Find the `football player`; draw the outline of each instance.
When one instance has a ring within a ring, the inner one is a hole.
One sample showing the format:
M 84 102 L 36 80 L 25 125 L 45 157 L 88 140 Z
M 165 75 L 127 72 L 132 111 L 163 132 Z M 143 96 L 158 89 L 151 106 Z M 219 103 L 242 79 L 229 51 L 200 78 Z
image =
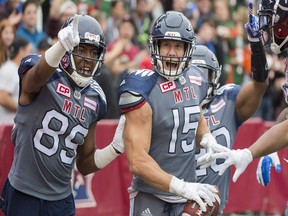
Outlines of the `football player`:
M 277 151 L 287 146 L 288 144 L 288 135 L 287 130 L 288 126 L 287 115 L 287 109 L 284 109 L 279 117 L 278 124 L 275 125 L 266 132 L 248 148 L 216 153 L 210 158 L 224 158 L 225 162 L 219 173 L 221 176 L 230 165 L 235 164 L 236 170 L 233 176 L 233 181 L 235 182 L 241 174 L 245 171 L 246 167 L 250 164 L 253 159 L 261 157 Z M 266 43 L 271 49 L 276 54 L 287 50 L 288 44 L 288 6 L 286 0 L 262 0 L 258 11 L 259 19 L 259 24 L 260 30 L 265 32 L 268 36 Z M 287 56 L 286 58 L 286 66 L 285 71 L 286 77 L 286 81 L 283 87 L 286 101 L 288 104 L 288 67 Z
M 227 84 L 219 88 L 219 78 L 221 74 L 221 68 L 213 52 L 203 45 L 197 45 L 192 56 L 192 63 L 202 69 L 208 81 L 209 88 L 208 89 L 207 96 L 202 104 L 203 114 L 206 119 L 212 134 L 216 138 L 217 142 L 226 147 L 232 150 L 236 135 L 239 127 L 256 112 L 261 102 L 263 96 L 268 85 L 267 79 L 268 75 L 268 71 L 266 66 L 266 58 L 261 40 L 256 42 L 251 42 L 252 56 L 252 65 L 254 65 L 260 61 L 264 64 L 261 68 L 252 66 L 252 79 L 242 87 L 235 84 Z M 223 176 L 219 176 L 218 173 L 222 165 L 219 161 L 214 161 L 198 169 L 197 170 L 197 181 L 203 183 L 217 185 L 220 190 L 220 195 L 221 205 L 219 210 L 219 214 L 222 215 L 225 205 L 228 200 L 228 196 L 230 181 L 230 170 L 226 171 Z M 201 156 L 206 153 L 205 149 L 197 149 L 196 160 L 199 159 L 198 163 L 201 165 Z
M 181 13 L 173 11 L 168 11 L 157 19 L 154 24 L 150 36 L 149 47 L 154 66 L 153 70 L 142 69 L 127 73 L 119 87 L 119 104 L 126 117 L 124 136 L 125 151 L 127 154 L 130 170 L 134 176 L 129 190 L 130 196 L 130 214 L 135 216 L 142 215 L 181 215 L 186 200 L 195 200 L 200 206 L 202 211 L 206 211 L 206 204 L 212 206 L 212 202 L 219 201 L 216 188 L 208 184 L 196 183 L 195 144 L 212 149 L 223 148 L 216 141 L 210 132 L 202 113 L 201 103 L 206 96 L 208 87 L 206 79 L 202 71 L 195 66 L 190 66 L 190 62 L 195 43 L 195 35 L 190 21 Z
M 104 58 L 106 46 L 103 39 L 103 32 L 98 22 L 93 18 L 87 15 L 75 15 L 66 22 L 58 34 L 58 42 L 46 51 L 43 56 L 29 55 L 23 59 L 18 71 L 20 79 L 20 93 L 19 104 L 12 133 L 12 141 L 15 145 L 13 163 L 3 190 L 4 205 L 3 210 L 6 215 L 18 216 L 22 215 L 37 216 L 41 215 L 70 216 L 75 215 L 75 206 L 71 188 L 71 174 L 76 160 L 77 169 L 84 175 L 91 173 L 103 168 L 118 156 L 124 149 L 122 138 L 122 133 L 125 117 L 121 118 L 112 143 L 103 149 L 96 149 L 95 142 L 95 135 L 96 123 L 102 118 L 106 111 L 106 100 L 102 90 L 96 81 L 91 78 L 98 73 Z

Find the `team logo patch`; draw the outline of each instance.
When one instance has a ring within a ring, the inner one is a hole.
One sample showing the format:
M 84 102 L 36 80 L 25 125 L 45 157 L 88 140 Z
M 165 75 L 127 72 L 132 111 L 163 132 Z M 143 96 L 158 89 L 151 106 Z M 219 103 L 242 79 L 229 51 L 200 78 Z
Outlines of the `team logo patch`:
M 160 84 L 161 93 L 162 92 L 163 93 L 176 89 L 176 85 L 174 81 L 167 81 Z
M 94 176 L 94 173 L 84 176 L 75 168 L 73 171 L 72 180 L 72 188 L 73 194 L 75 201 L 76 208 L 87 208 L 96 207 L 97 205 L 96 201 L 93 194 L 92 187 L 92 180 Z
M 203 85 L 202 84 L 202 77 L 198 76 L 189 76 L 190 83 L 195 84 L 199 86 Z
M 70 98 L 71 96 L 71 91 L 69 87 L 61 83 L 58 83 L 56 90 L 56 92 L 66 97 Z
M 97 107 L 96 101 L 93 100 L 86 97 L 84 99 L 84 106 L 94 111 L 96 111 L 96 107 Z
M 84 38 L 90 40 L 88 41 L 93 41 L 97 43 L 101 42 L 100 41 L 100 35 L 96 35 L 92 33 L 88 32 L 85 32 Z

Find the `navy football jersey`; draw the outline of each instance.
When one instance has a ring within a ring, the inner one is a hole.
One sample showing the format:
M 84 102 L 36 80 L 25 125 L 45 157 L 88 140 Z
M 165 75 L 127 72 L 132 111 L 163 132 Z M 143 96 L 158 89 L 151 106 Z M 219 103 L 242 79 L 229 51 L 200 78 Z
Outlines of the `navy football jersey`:
M 19 105 L 15 119 L 15 124 L 12 131 L 12 141 L 15 145 L 14 158 L 12 166 L 8 176 L 12 186 L 18 190 L 27 194 L 46 200 L 58 200 L 67 197 L 71 192 L 71 173 L 74 167 L 76 152 L 78 145 L 82 145 L 87 134 L 90 126 L 101 119 L 106 112 L 106 99 L 102 90 L 96 81 L 92 80 L 89 86 L 81 90 L 70 83 L 65 73 L 58 68 L 46 85 L 42 87 L 39 93 L 36 97 L 30 104 L 25 106 Z M 35 65 L 39 58 L 37 55 L 32 55 L 23 59 L 19 68 L 20 84 L 21 89 L 21 78 L 28 69 Z
M 239 121 L 236 115 L 235 108 L 236 98 L 240 91 L 240 86 L 233 84 L 226 84 L 216 91 L 217 93 L 210 103 L 203 109 L 203 114 L 207 121 L 209 127 L 212 134 L 216 139 L 218 144 L 220 144 L 230 149 L 232 149 L 236 136 L 237 131 L 242 122 Z M 197 181 L 202 183 L 206 183 L 218 186 L 220 190 L 221 196 L 221 202 L 220 211 L 223 210 L 228 199 L 228 195 L 230 183 L 230 172 L 228 168 L 222 176 L 218 175 L 224 160 L 215 160 L 211 166 L 205 169 L 197 169 Z M 196 160 L 203 155 L 207 151 L 204 149 L 197 149 Z
M 179 178 L 189 182 L 196 182 L 195 145 L 194 141 L 200 115 L 200 109 L 199 105 L 206 96 L 207 88 L 207 83 L 203 76 L 203 72 L 195 66 L 192 66 L 184 71 L 182 76 L 178 79 L 174 81 L 169 81 L 154 71 L 148 70 L 138 70 L 127 74 L 120 85 L 119 90 L 119 105 L 124 113 L 146 102 L 151 106 L 153 114 L 152 127 L 152 136 L 149 154 L 159 165 L 165 171 Z M 138 177 L 134 176 L 132 182 L 133 189 L 154 194 L 171 196 L 172 194 L 161 191 L 154 188 L 147 184 Z M 133 100 L 127 96 L 127 92 L 135 96 Z

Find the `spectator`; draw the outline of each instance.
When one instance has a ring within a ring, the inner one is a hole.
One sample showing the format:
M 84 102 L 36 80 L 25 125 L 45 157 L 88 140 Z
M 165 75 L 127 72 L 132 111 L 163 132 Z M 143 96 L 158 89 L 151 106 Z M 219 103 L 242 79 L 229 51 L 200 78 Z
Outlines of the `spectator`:
M 53 42 L 51 38 L 47 37 L 43 38 L 39 43 L 37 48 L 39 50 L 37 51 L 39 55 L 41 55 L 45 53 L 45 51 L 53 45 Z
M 47 35 L 43 32 L 38 31 L 36 27 L 37 23 L 37 13 L 39 5 L 39 4 L 38 0 L 26 0 L 28 1 L 24 2 L 23 7 L 22 14 L 23 12 L 22 22 L 20 26 L 18 28 L 16 34 L 18 36 L 22 36 L 28 39 L 33 45 L 33 53 L 37 52 L 37 49 L 38 43 Z
M 119 31 L 119 37 L 107 46 L 107 56 L 105 62 L 114 77 L 116 77 L 123 72 L 131 69 L 135 68 L 136 64 L 137 64 L 134 60 L 140 51 L 139 47 L 132 41 L 135 35 L 135 25 L 133 19 L 129 15 L 125 15 L 121 20 L 118 27 Z
M 149 8 L 148 0 L 136 0 L 136 4 L 135 9 L 132 10 L 131 16 L 134 22 L 136 27 L 135 32 L 136 33 L 135 38 L 134 38 L 137 45 L 142 49 L 143 49 L 148 46 L 147 45 L 149 39 L 149 35 L 152 23 L 154 19 L 152 14 L 152 10 L 153 9 Z
M 105 35 L 105 40 L 107 44 L 108 44 L 116 40 L 119 36 L 119 31 L 118 26 L 121 19 L 125 14 L 126 12 L 124 6 L 124 1 L 122 0 L 114 0 L 111 2 L 110 15 L 107 20 L 107 23 Z
M 8 19 L 7 19 L 0 21 L 0 68 L 9 58 L 10 60 L 10 51 L 9 49 L 15 37 L 16 31 L 15 27 L 12 25 Z
M 6 0 L 6 2 L 2 5 L 0 5 L 0 21 L 4 19 L 8 19 L 11 23 L 13 25 L 18 26 L 22 18 L 22 4 L 20 0 Z
M 198 31 L 202 24 L 205 20 L 215 20 L 215 17 L 214 12 L 212 6 L 212 1 L 208 0 L 197 0 L 196 2 L 199 15 L 198 13 L 198 15 L 196 23 L 195 32 L 199 32 Z
M 65 1 L 66 0 L 55 0 L 53 1 L 52 1 L 48 19 L 47 18 L 46 29 L 47 36 L 51 38 L 54 41 L 58 40 L 57 39 L 57 35 L 59 31 L 67 19 L 77 13 L 78 13 L 78 9 L 76 4 L 73 2 L 69 0 Z
M 33 47 L 31 43 L 26 39 L 22 37 L 16 37 L 10 48 L 11 52 L 11 60 L 6 61 L 0 69 L 0 124 L 14 124 L 14 119 L 18 104 L 19 84 L 18 72 L 17 72 L 22 58 L 32 53 L 32 49 Z
M 221 45 L 217 39 L 216 27 L 216 23 L 211 19 L 205 19 L 202 24 L 198 30 L 197 39 L 197 44 L 203 45 L 207 47 L 215 54 L 220 65 L 223 65 L 224 62 L 223 49 Z

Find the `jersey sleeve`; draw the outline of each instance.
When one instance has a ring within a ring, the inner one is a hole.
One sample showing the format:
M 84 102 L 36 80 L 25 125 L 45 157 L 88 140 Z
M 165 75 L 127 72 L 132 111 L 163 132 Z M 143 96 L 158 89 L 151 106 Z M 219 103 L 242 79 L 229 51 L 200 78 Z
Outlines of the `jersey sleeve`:
M 25 72 L 29 70 L 31 68 L 37 63 L 40 58 L 40 55 L 29 55 L 25 57 L 21 60 L 21 62 L 18 70 L 18 74 L 21 78 L 25 73 Z
M 241 86 L 234 84 L 227 84 L 221 87 L 221 88 L 217 90 L 217 95 L 220 94 L 220 95 L 222 94 L 226 94 L 228 99 L 234 101 L 236 101 L 236 99 L 241 89 Z
M 157 81 L 158 74 L 155 72 L 151 70 L 143 69 L 144 70 L 139 70 L 127 73 L 120 84 L 118 94 L 118 102 L 121 112 L 125 113 L 126 112 L 136 109 L 142 106 L 145 102 L 149 102 L 149 97 L 150 93 Z
M 102 119 L 105 115 L 107 112 L 107 104 L 106 97 L 103 90 L 98 83 L 94 80 L 91 81 L 89 89 L 90 88 L 92 88 L 94 92 L 95 91 L 98 96 L 97 95 L 98 101 L 98 107 L 97 111 L 98 113 L 96 121 L 98 121 Z

